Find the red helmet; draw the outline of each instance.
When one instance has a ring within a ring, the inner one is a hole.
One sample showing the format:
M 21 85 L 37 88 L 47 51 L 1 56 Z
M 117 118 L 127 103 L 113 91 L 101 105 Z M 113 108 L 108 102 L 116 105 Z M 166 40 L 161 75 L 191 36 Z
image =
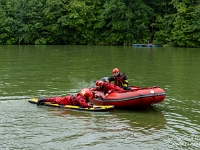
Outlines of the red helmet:
M 112 72 L 115 73 L 117 73 L 121 71 L 117 68 L 114 68 Z
M 97 80 L 95 84 L 95 86 L 100 88 L 101 86 L 102 88 L 103 82 L 104 81 L 99 80 Z
M 83 88 L 85 89 L 82 89 L 79 93 L 83 96 L 87 98 L 88 98 L 89 101 L 92 97 L 93 99 L 93 93 L 87 88 Z

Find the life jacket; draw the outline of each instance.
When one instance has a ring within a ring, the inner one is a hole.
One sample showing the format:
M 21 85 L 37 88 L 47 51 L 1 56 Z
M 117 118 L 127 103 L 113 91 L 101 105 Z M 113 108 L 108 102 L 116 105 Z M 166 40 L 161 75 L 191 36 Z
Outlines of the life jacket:
M 124 79 L 123 79 L 125 75 L 125 73 L 119 73 L 119 75 L 117 76 L 113 76 L 114 78 L 114 84 L 121 87 L 124 83 Z

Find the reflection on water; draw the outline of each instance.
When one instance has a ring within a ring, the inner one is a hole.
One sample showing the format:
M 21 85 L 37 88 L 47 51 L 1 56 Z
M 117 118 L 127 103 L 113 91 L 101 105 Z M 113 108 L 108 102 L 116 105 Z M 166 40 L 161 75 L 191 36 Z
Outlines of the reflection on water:
M 143 132 L 148 131 L 149 131 L 153 128 L 154 130 L 158 130 L 164 128 L 165 126 L 166 120 L 162 112 L 162 111 L 155 107 L 150 107 L 144 110 L 139 110 L 135 111 L 129 110 L 131 111 L 121 110 L 116 110 L 116 115 L 118 118 L 127 120 L 129 124 L 134 130 Z M 147 118 L 148 115 L 148 120 Z
M 37 149 L 39 148 L 44 149 L 47 147 L 51 149 L 58 149 L 58 145 L 64 149 L 73 148 L 71 149 L 82 148 L 87 148 L 92 149 L 95 144 L 95 148 L 99 149 L 102 147 L 107 147 L 111 149 L 116 146 L 118 150 L 123 147 L 130 150 L 132 146 L 137 149 L 142 149 L 144 145 L 146 148 L 151 147 L 153 150 L 155 145 L 161 148 L 163 145 L 167 148 L 173 149 L 175 144 L 182 142 L 191 142 L 191 138 L 196 138 L 193 143 L 198 142 L 198 135 L 194 133 L 199 133 L 199 129 L 193 124 L 184 122 L 185 118 L 175 113 L 164 112 L 158 107 L 154 106 L 144 110 L 116 110 L 112 112 L 81 112 L 73 110 L 69 110 L 43 106 L 39 107 L 30 103 L 26 100 L 12 100 L 0 101 L 1 105 L 1 126 L 0 130 L 2 134 L 0 138 L 7 139 L 0 142 L 3 149 L 28 149 L 32 148 Z M 180 140 L 182 131 L 186 137 Z M 194 135 L 188 136 L 187 132 Z M 194 148 L 197 146 L 191 146 Z
M 199 127 L 200 123 L 199 114 L 200 116 L 199 86 L 200 80 L 199 76 L 200 70 L 200 53 L 198 49 L 180 49 L 158 48 L 154 49 L 126 47 L 82 46 L 0 46 L 0 115 L 1 132 L 0 141 L 0 149 L 88 149 L 145 149 L 200 149 L 200 131 Z M 122 110 L 118 109 L 112 112 L 105 113 L 87 112 L 82 112 L 41 106 L 41 107 L 28 103 L 28 99 L 34 97 L 39 97 L 62 96 L 70 94 L 74 94 L 82 88 L 94 86 L 94 80 L 99 79 L 104 76 L 109 76 L 112 74 L 111 70 L 116 67 L 120 68 L 128 76 L 130 85 L 143 86 L 159 86 L 164 89 L 167 95 L 163 102 L 144 110 Z

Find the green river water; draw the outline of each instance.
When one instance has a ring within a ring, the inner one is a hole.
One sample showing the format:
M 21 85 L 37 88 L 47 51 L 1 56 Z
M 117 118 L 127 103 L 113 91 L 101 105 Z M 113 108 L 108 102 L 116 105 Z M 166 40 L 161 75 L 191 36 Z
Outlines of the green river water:
M 57 45 L 53 46 L 0 46 L 0 134 L 0 150 L 34 150 L 38 149 L 43 150 L 57 150 L 80 149 L 91 150 L 95 149 L 100 150 L 104 149 L 109 150 L 128 150 L 139 149 L 143 150 L 186 149 L 200 149 L 200 53 L 200 49 L 178 48 L 145 48 L 125 47 L 103 46 L 74 46 Z M 116 110 L 112 112 L 84 112 L 47 107 L 42 106 L 38 107 L 35 105 L 28 103 L 28 98 L 37 97 L 64 96 L 70 94 L 74 94 L 84 87 L 89 87 L 94 86 L 94 81 L 102 77 L 111 75 L 114 67 L 120 68 L 121 72 L 125 72 L 129 80 L 129 85 L 141 86 L 143 87 L 158 86 L 165 90 L 166 96 L 165 101 L 143 110 Z

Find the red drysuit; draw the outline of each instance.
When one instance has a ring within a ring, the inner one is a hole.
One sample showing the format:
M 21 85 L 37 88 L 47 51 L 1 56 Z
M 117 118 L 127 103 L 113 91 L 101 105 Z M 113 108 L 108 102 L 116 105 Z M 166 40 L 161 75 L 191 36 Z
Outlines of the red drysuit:
M 100 91 L 104 92 L 105 94 L 114 92 L 114 91 L 118 92 L 122 92 L 125 91 L 121 88 L 113 84 L 111 84 L 107 82 L 103 82 L 103 86 L 100 88 Z
M 65 105 L 69 105 L 80 106 L 84 108 L 88 107 L 92 107 L 92 105 L 88 104 L 85 97 L 83 96 L 79 93 L 75 96 L 73 95 L 71 95 L 63 97 L 57 97 L 49 98 L 45 98 L 45 102 L 50 102 L 54 104 Z

